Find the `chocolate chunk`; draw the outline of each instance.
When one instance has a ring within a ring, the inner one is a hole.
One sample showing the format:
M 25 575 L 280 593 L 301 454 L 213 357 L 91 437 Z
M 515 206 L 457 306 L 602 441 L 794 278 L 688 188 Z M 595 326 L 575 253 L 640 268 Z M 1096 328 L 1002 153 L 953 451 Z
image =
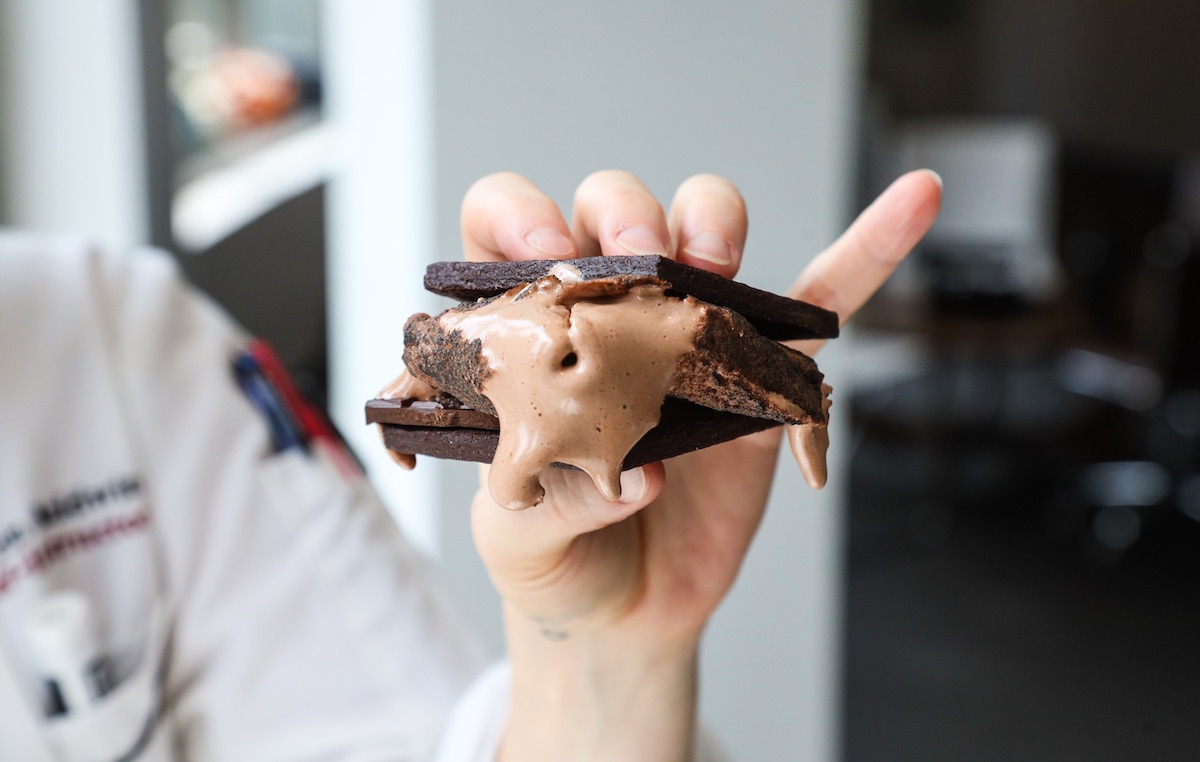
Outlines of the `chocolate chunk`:
M 499 430 L 499 419 L 488 413 L 464 407 L 450 395 L 443 395 L 434 401 L 409 401 L 394 399 L 373 399 L 366 404 L 366 423 L 374 423 L 425 427 L 448 428 L 460 427 Z
M 385 446 L 396 452 L 465 461 L 490 463 L 495 454 L 499 438 L 498 421 L 493 418 L 495 428 L 447 428 L 442 425 L 442 411 L 407 408 L 401 414 L 395 401 L 373 400 L 368 404 L 368 421 L 381 424 Z M 642 438 L 632 449 L 622 463 L 625 470 L 701 449 L 779 425 L 774 421 L 720 412 L 682 400 L 670 398 L 664 403 L 659 424 Z M 406 424 L 388 422 L 401 417 Z M 419 424 L 423 417 L 426 425 Z
M 673 290 L 728 308 L 742 315 L 765 337 L 777 340 L 836 338 L 839 332 L 837 314 L 807 303 L 770 293 L 658 255 L 579 258 L 566 262 L 578 269 L 585 280 L 623 276 L 649 276 L 659 278 L 670 284 Z M 468 301 L 495 296 L 521 284 L 534 281 L 562 262 L 558 260 L 483 262 L 436 262 L 427 268 L 424 284 L 427 290 L 463 301 Z

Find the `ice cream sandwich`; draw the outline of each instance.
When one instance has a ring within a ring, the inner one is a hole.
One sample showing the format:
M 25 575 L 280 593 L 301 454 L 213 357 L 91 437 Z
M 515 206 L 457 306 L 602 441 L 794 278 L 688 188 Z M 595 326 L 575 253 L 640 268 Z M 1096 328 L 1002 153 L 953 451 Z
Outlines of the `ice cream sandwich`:
M 438 315 L 415 314 L 405 324 L 404 372 L 366 406 L 367 422 L 380 425 L 385 445 L 399 462 L 411 468 L 417 455 L 492 463 L 489 487 L 496 501 L 510 508 L 525 508 L 541 500 L 540 472 L 547 466 L 575 467 L 588 473 L 605 497 L 618 498 L 620 470 L 670 458 L 782 424 L 790 425 L 792 446 L 810 484 L 823 484 L 829 388 L 813 360 L 780 341 L 833 338 L 838 334 L 838 316 L 828 310 L 750 287 L 662 256 L 619 257 L 494 263 L 446 262 L 429 266 L 425 288 L 463 301 Z

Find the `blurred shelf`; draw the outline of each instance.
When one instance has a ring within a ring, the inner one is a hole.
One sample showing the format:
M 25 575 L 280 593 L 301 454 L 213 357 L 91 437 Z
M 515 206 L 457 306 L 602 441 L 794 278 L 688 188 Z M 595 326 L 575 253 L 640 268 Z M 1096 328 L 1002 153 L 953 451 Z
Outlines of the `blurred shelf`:
M 270 129 L 231 139 L 202 157 L 190 160 L 180 172 L 186 178 L 177 188 L 172 203 L 172 233 L 178 245 L 188 253 L 202 253 L 279 205 L 323 183 L 330 174 L 332 129 L 316 116 L 304 114 Z

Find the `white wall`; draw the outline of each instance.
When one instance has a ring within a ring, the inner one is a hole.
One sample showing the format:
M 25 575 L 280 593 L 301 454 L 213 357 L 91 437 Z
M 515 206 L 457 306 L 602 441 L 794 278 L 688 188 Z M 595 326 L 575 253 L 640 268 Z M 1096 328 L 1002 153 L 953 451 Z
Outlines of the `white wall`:
M 3 128 L 0 132 L 0 207 L 5 222 L 30 229 L 82 234 L 116 249 L 146 242 L 149 236 L 139 68 L 139 48 L 136 0 L 5 0 L 0 3 L 0 102 L 4 103 Z
M 850 196 L 860 29 L 854 3 L 812 0 L 797 3 L 615 0 L 603 3 L 488 2 L 484 0 L 440 0 L 435 4 L 434 41 L 438 257 L 459 258 L 457 218 L 459 198 L 475 178 L 498 169 L 526 174 L 564 205 L 576 185 L 591 170 L 613 166 L 633 170 L 666 199 L 680 180 L 698 171 L 718 172 L 734 179 L 747 197 L 752 222 L 742 279 L 773 290 L 784 289 L 808 258 L 833 238 L 845 222 Z M 838 483 L 819 495 L 807 490 L 792 464 L 785 461 L 768 516 L 737 586 L 707 635 L 702 677 L 703 710 L 739 760 L 824 760 L 836 757 L 840 528 Z M 499 649 L 498 608 L 469 541 L 467 502 L 475 476 L 471 467 L 451 466 L 443 479 L 442 557 L 454 588 Z M 834 469 L 844 460 L 845 428 L 835 430 Z M 836 349 L 821 358 L 836 387 L 838 378 Z
M 401 326 L 410 313 L 435 307 L 420 285 L 424 265 L 434 257 L 435 215 L 433 145 L 432 61 L 429 6 L 425 1 L 327 0 L 323 7 L 325 110 L 335 141 L 334 171 L 328 187 L 328 294 L 332 416 L 364 461 L 370 476 L 410 537 L 429 553 L 436 553 L 439 515 L 437 481 L 440 463 L 424 458 L 413 472 L 401 472 L 382 449 L 376 432 L 363 424 L 363 405 L 403 367 Z

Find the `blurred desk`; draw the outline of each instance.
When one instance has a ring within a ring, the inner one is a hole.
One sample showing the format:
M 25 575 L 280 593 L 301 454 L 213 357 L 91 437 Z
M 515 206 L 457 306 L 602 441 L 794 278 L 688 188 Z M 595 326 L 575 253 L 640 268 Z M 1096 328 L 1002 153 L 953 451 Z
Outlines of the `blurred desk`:
M 965 309 L 939 309 L 929 302 L 880 296 L 867 303 L 854 319 L 856 327 L 863 331 L 909 335 L 942 347 L 980 346 L 998 351 L 1013 349 L 1050 351 L 1066 349 L 1089 341 L 1088 332 L 1082 312 L 1072 298 L 1065 296 L 1044 304 L 1014 306 L 1003 311 L 982 309 L 976 312 L 969 312 Z
M 1069 298 L 1001 313 L 944 312 L 924 303 L 877 297 L 854 318 L 857 334 L 867 346 L 901 345 L 888 351 L 912 361 L 905 363 L 890 359 L 875 363 L 869 355 L 853 363 L 866 369 L 863 383 L 853 385 L 852 414 L 857 430 L 909 439 L 915 446 L 950 452 L 942 461 L 952 463 L 964 447 L 993 446 L 1012 447 L 1017 455 L 1030 453 L 1028 446 L 1051 437 L 1062 437 L 1090 416 L 1099 415 L 1094 405 L 1065 390 L 1056 378 L 1056 362 L 1062 355 L 1086 342 L 1085 322 Z M 882 360 L 884 351 L 874 350 Z

